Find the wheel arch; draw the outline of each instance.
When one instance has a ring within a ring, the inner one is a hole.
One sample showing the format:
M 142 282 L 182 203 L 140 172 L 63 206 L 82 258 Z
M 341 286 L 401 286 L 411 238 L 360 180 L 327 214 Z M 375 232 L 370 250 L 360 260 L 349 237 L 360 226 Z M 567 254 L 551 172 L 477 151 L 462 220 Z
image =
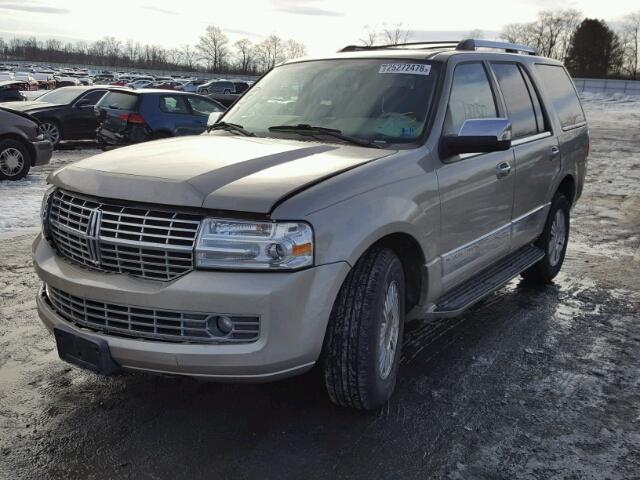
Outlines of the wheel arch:
M 29 162 L 32 167 L 36 159 L 36 154 L 35 147 L 24 137 L 16 133 L 7 133 L 0 136 L 0 141 L 5 140 L 13 140 L 18 142 L 25 147 L 28 152 L 30 156 Z
M 566 174 L 561 181 L 558 186 L 556 192 L 562 193 L 567 199 L 569 203 L 570 207 L 572 207 L 575 201 L 576 191 L 576 182 L 572 174 Z

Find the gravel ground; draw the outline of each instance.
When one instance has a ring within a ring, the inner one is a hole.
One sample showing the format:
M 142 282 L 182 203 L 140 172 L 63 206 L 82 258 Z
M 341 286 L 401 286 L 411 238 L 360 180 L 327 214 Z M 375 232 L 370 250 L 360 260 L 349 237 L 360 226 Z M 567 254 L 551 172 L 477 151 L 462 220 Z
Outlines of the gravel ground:
M 267 385 L 230 385 L 199 383 L 192 380 L 138 375 L 103 378 L 72 368 L 57 359 L 54 343 L 36 318 L 34 296 L 39 284 L 31 266 L 29 251 L 35 219 L 25 213 L 6 225 L 0 251 L 0 478 L 262 478 L 365 478 L 640 479 L 640 167 L 640 105 L 621 97 L 613 100 L 591 96 L 586 103 L 593 143 L 586 191 L 573 213 L 572 236 L 562 274 L 553 286 L 535 288 L 517 279 L 459 318 L 427 322 L 415 322 L 407 327 L 398 391 L 386 408 L 376 413 L 356 413 L 338 409 L 328 402 L 316 373 Z M 31 193 L 44 189 L 44 171 L 35 170 L 23 186 L 0 191 L 3 200 L 16 194 L 13 205 L 29 204 L 28 211 L 36 213 L 39 202 L 31 202 Z M 56 152 L 55 167 L 93 153 L 84 149 Z

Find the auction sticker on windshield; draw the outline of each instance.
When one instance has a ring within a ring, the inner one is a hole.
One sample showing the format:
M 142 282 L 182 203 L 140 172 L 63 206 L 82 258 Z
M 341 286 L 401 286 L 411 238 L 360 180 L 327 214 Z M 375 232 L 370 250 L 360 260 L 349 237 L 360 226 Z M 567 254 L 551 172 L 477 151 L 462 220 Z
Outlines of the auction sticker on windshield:
M 398 74 L 430 75 L 431 65 L 414 63 L 392 63 L 390 64 L 381 64 L 380 66 L 379 73 L 384 74 L 394 73 Z

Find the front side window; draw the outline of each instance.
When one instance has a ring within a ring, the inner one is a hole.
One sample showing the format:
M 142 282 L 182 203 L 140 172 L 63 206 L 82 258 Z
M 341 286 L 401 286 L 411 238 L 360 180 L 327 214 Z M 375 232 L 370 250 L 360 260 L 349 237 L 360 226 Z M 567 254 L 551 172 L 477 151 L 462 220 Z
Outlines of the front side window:
M 530 136 L 538 133 L 538 126 L 532 100 L 527 85 L 520 69 L 515 63 L 492 63 L 491 66 L 495 74 L 504 99 L 508 117 L 512 124 L 512 133 L 514 139 Z
M 416 142 L 424 131 L 437 76 L 436 68 L 430 63 L 401 59 L 351 59 L 347 60 L 326 60 L 286 64 L 276 68 L 244 94 L 225 116 L 225 122 L 235 123 L 260 136 L 277 135 L 269 130 L 270 126 L 287 126 L 307 125 L 338 130 L 344 135 L 381 144 L 396 144 Z
M 458 65 L 455 69 L 445 121 L 444 135 L 458 134 L 465 121 L 471 119 L 494 118 L 499 117 L 494 97 L 488 77 L 484 67 L 481 63 L 466 63 Z
M 536 70 L 541 79 L 545 89 L 553 104 L 563 128 L 569 128 L 581 125 L 585 122 L 584 114 L 572 82 L 564 68 L 556 65 L 537 64 Z

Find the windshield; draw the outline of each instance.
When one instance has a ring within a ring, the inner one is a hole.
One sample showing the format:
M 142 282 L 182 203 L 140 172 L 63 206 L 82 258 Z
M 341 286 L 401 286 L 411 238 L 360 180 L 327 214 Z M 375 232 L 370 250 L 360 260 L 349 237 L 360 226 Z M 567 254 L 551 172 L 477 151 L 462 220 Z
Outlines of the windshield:
M 269 127 L 287 125 L 308 125 L 339 130 L 342 134 L 382 144 L 415 142 L 421 135 L 424 129 L 435 84 L 435 72 L 430 63 L 410 60 L 350 59 L 346 60 L 329 60 L 294 63 L 275 68 L 241 98 L 224 117 L 224 122 L 234 123 L 259 136 L 273 135 Z
M 72 87 L 68 88 L 63 87 L 59 89 L 49 92 L 37 98 L 36 100 L 39 101 L 62 105 L 71 103 L 82 93 L 86 91 L 85 89 Z

